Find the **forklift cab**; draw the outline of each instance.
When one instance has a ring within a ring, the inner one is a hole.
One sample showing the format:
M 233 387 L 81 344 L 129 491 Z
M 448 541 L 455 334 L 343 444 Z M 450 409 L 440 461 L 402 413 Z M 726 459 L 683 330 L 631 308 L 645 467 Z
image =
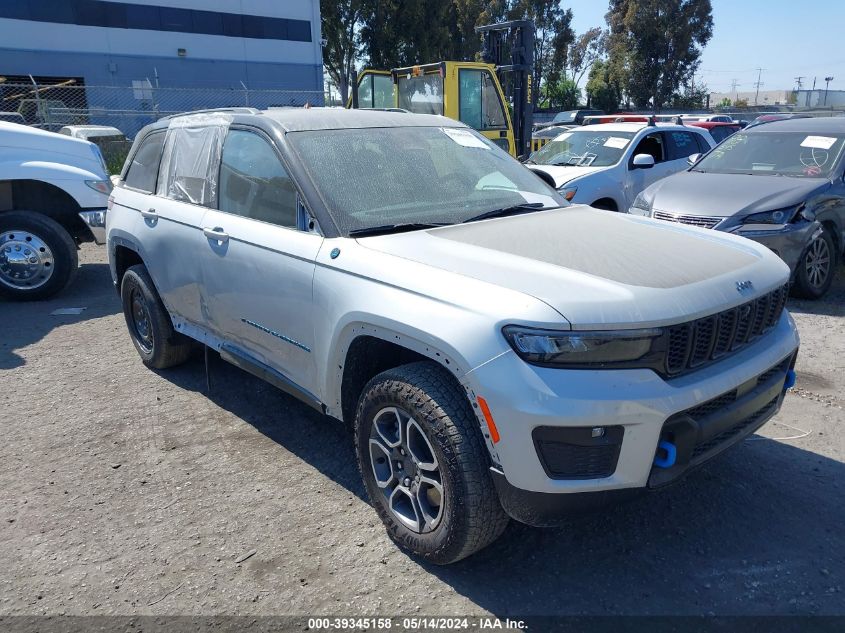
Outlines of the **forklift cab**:
M 510 113 L 493 65 L 477 62 L 441 62 L 386 71 L 366 70 L 360 73 L 348 107 L 359 108 L 401 109 L 412 113 L 441 115 L 460 121 L 473 128 L 514 157 L 518 155 Z

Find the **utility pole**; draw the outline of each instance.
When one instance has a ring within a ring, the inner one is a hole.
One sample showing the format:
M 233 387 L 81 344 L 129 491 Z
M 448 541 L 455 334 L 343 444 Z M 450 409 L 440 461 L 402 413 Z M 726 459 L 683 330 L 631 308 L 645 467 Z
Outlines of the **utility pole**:
M 731 92 L 734 93 L 734 105 L 738 99 L 738 94 L 737 90 L 738 84 L 738 80 L 737 78 L 733 78 L 731 84 Z
M 758 104 L 759 90 L 762 85 L 764 85 L 761 80 L 761 76 L 763 69 L 758 67 L 758 79 L 755 84 L 756 88 L 754 104 L 756 107 Z
M 826 105 L 827 98 L 828 94 L 829 84 L 834 78 L 833 76 L 826 76 L 825 79 L 826 84 L 824 100 L 824 105 Z
M 795 82 L 796 80 L 797 87 L 796 91 L 800 91 L 802 87 L 802 81 L 804 77 L 802 76 L 797 76 L 799 77 L 795 77 Z

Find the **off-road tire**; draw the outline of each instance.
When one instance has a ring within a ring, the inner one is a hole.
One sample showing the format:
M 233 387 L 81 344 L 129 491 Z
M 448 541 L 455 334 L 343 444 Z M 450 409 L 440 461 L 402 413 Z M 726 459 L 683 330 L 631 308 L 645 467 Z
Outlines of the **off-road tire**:
M 794 278 L 793 294 L 798 297 L 809 299 L 819 299 L 827 293 L 835 277 L 838 260 L 835 240 L 829 228 L 824 227 L 820 235 L 808 245 L 798 261 Z M 829 265 L 826 279 L 820 284 L 813 284 L 808 269 L 809 260 L 818 240 L 823 240 L 826 246 L 829 259 Z
M 78 254 L 76 245 L 68 231 L 52 218 L 37 212 L 21 211 L 0 212 L 0 235 L 12 231 L 26 231 L 41 240 L 51 251 L 53 260 L 50 264 L 52 268 L 49 278 L 43 285 L 30 289 L 14 287 L 0 282 L 0 295 L 11 299 L 24 301 L 45 299 L 59 292 L 69 285 L 76 275 L 78 267 Z
M 354 426 L 355 447 L 359 469 L 372 504 L 383 522 L 391 539 L 401 547 L 432 563 L 439 564 L 453 563 L 486 547 L 500 536 L 509 520 L 501 506 L 489 470 L 490 458 L 478 427 L 478 422 L 463 390 L 450 373 L 434 362 L 417 362 L 386 371 L 374 377 L 365 387 L 359 400 Z M 414 532 L 396 519 L 376 481 L 370 456 L 369 442 L 375 416 L 386 407 L 397 407 L 406 411 L 423 430 L 437 458 L 440 468 L 445 504 L 441 520 L 435 529 L 427 533 Z
M 133 343 L 145 365 L 155 369 L 164 369 L 178 365 L 186 361 L 190 355 L 192 346 L 190 339 L 174 331 L 170 317 L 161 300 L 145 267 L 139 264 L 127 269 L 121 281 L 121 298 L 125 320 Z M 142 336 L 141 330 L 147 331 L 147 328 L 139 328 L 137 319 L 133 312 L 137 300 L 143 302 L 146 312 L 143 319 L 146 323 L 151 336 L 147 339 Z

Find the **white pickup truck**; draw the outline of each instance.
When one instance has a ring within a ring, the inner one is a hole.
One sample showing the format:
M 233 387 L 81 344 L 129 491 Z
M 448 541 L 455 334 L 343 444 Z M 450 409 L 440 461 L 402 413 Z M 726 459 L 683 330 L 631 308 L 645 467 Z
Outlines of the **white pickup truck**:
M 74 277 L 78 264 L 77 248 L 79 243 L 89 241 L 104 243 L 107 200 L 112 188 L 100 150 L 90 142 L 17 124 L 0 121 L 0 295 L 21 300 L 46 298 L 65 288 Z

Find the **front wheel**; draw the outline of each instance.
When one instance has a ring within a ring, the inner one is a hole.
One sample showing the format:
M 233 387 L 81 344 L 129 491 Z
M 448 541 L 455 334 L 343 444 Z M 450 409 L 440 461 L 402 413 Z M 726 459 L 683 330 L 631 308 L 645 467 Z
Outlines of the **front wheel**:
M 421 362 L 402 366 L 379 374 L 367 384 L 360 399 L 355 422 L 355 440 L 358 465 L 370 499 L 392 539 L 402 547 L 435 564 L 448 564 L 468 556 L 492 543 L 506 527 L 508 519 L 499 502 L 489 470 L 489 456 L 477 427 L 478 422 L 463 391 L 446 370 L 433 362 Z
M 67 286 L 76 274 L 78 266 L 78 255 L 76 246 L 70 234 L 56 221 L 40 213 L 22 211 L 0 212 L 0 294 L 15 300 L 38 300 L 52 296 Z
M 794 291 L 797 296 L 810 299 L 818 299 L 828 292 L 835 275 L 835 266 L 837 261 L 835 241 L 828 228 L 823 228 L 821 233 L 813 239 L 798 262 L 795 277 Z

